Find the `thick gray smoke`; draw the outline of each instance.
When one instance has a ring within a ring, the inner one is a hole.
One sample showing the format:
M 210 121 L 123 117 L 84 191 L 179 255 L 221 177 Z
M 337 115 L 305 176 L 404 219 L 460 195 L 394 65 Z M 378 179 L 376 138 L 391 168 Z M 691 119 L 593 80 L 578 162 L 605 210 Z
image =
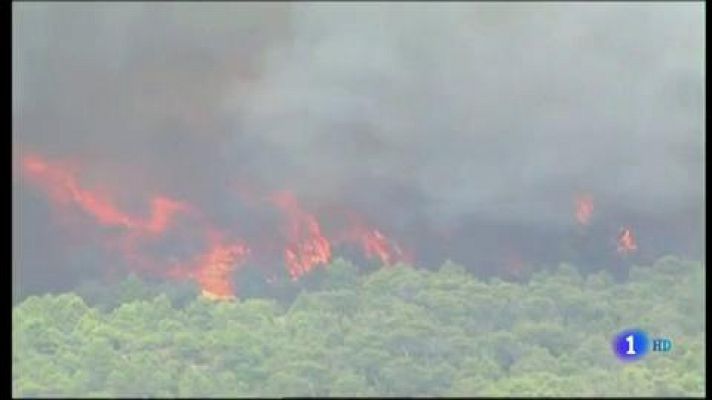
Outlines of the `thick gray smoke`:
M 557 262 L 571 256 L 568 241 L 576 232 L 572 201 L 577 193 L 591 193 L 596 207 L 589 232 L 600 243 L 593 253 L 574 249 L 574 254 L 605 254 L 620 225 L 634 226 L 643 256 L 672 252 L 701 258 L 704 204 L 704 4 L 262 4 L 28 4 L 13 5 L 13 135 L 17 154 L 26 149 L 53 156 L 80 158 L 92 167 L 83 178 L 86 182 L 108 180 L 127 189 L 125 201 L 141 204 L 147 192 L 165 192 L 199 204 L 225 223 L 250 224 L 235 195 L 236 181 L 256 182 L 263 190 L 291 188 L 317 214 L 338 206 L 357 210 L 415 250 L 425 264 L 449 258 L 471 265 L 492 264 L 509 256 Z M 47 233 L 47 207 L 33 189 L 19 182 L 14 188 L 23 207 L 15 212 L 17 266 L 22 280 L 33 280 L 28 270 L 47 270 L 47 262 L 77 262 L 70 256 L 59 256 L 55 235 Z

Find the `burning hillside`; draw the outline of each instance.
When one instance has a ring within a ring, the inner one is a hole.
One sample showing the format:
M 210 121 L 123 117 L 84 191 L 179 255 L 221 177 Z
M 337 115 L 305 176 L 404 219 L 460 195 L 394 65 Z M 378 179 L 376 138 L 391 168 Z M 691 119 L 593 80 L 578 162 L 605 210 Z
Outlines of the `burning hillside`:
M 79 281 L 110 271 L 197 282 L 208 297 L 237 297 L 253 268 L 275 282 L 304 281 L 340 256 L 366 268 L 403 264 L 435 269 L 449 258 L 482 276 L 525 277 L 534 269 L 569 261 L 590 271 L 605 268 L 625 274 L 627 265 L 673 254 L 699 259 L 704 254 L 703 149 L 704 63 L 703 17 L 687 5 L 670 10 L 647 8 L 644 14 L 621 7 L 529 7 L 517 13 L 484 4 L 407 7 L 389 5 L 326 7 L 303 3 L 281 3 L 262 8 L 249 4 L 172 5 L 147 3 L 129 6 L 29 4 L 14 10 L 18 23 L 13 25 L 13 156 L 19 173 L 13 184 L 13 239 L 19 296 L 74 287 Z
M 80 213 L 90 217 L 94 224 L 116 228 L 104 238 L 108 248 L 118 251 L 118 255 L 124 258 L 133 272 L 145 273 L 169 279 L 190 279 L 197 283 L 206 297 L 213 299 L 231 299 L 235 297 L 233 279 L 239 268 L 252 254 L 250 238 L 238 237 L 239 226 L 215 226 L 209 222 L 204 211 L 192 204 L 162 194 L 152 197 L 149 216 L 142 218 L 122 210 L 109 195 L 112 191 L 87 188 L 81 184 L 80 173 L 62 162 L 47 159 L 36 154 L 22 157 L 22 171 L 27 180 L 45 193 L 59 213 Z M 327 234 L 322 228 L 318 217 L 306 210 L 293 193 L 283 190 L 262 197 L 262 202 L 250 201 L 249 207 L 275 207 L 283 219 L 280 226 L 275 228 L 273 240 L 281 243 L 285 271 L 295 280 L 317 268 L 329 264 L 336 250 L 345 246 L 359 248 L 364 259 L 374 259 L 386 266 L 401 262 L 415 264 L 412 251 L 406 250 L 376 227 L 370 226 L 354 211 L 348 211 L 342 220 L 348 222 Z M 182 261 L 151 250 L 162 237 L 177 229 L 189 230 L 198 234 L 191 237 L 202 243 L 202 250 Z M 592 196 L 577 197 L 574 217 L 579 224 L 588 225 L 593 206 Z M 624 228 L 618 238 L 618 253 L 626 255 L 636 252 L 637 248 L 631 228 Z M 524 263 L 517 257 L 507 256 L 506 265 L 519 271 Z
M 232 281 L 236 270 L 250 254 L 250 246 L 241 238 L 226 239 L 236 227 L 218 228 L 209 224 L 203 213 L 193 205 L 161 195 L 151 199 L 151 215 L 146 218 L 136 217 L 120 209 L 108 194 L 82 186 L 76 172 L 66 167 L 64 163 L 48 160 L 35 154 L 22 157 L 22 171 L 24 177 L 43 191 L 58 212 L 69 213 L 78 211 L 90 217 L 94 224 L 118 228 L 105 238 L 108 247 L 121 250 L 119 255 L 126 259 L 135 272 L 146 273 L 173 279 L 191 279 L 198 283 L 206 297 L 213 299 L 230 299 L 235 297 Z M 343 244 L 355 244 L 362 248 L 364 256 L 369 259 L 376 257 L 386 266 L 406 259 L 400 247 L 375 228 L 368 227 L 361 221 L 354 225 L 341 227 L 334 235 L 340 239 L 333 244 L 322 231 L 317 217 L 304 210 L 294 195 L 287 191 L 279 191 L 266 197 L 264 202 L 277 208 L 283 216 L 283 223 L 279 230 L 282 242 L 285 267 L 292 279 L 297 279 L 314 268 L 328 264 L 332 258 L 332 246 Z M 181 226 L 173 219 L 182 213 L 189 217 L 181 228 L 199 231 L 207 246 L 204 251 L 185 261 L 168 260 L 150 252 L 149 247 L 172 229 Z

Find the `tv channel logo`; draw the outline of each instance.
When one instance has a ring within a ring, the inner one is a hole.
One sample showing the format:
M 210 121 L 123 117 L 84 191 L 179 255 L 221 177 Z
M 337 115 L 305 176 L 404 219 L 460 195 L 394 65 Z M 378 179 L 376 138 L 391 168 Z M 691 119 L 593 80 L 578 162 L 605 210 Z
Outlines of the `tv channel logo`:
M 648 334 L 644 331 L 640 329 L 629 329 L 621 332 L 614 337 L 612 344 L 613 350 L 617 357 L 623 361 L 634 361 L 642 359 L 649 351 L 666 353 L 672 349 L 672 341 L 668 338 L 654 338 L 650 339 Z

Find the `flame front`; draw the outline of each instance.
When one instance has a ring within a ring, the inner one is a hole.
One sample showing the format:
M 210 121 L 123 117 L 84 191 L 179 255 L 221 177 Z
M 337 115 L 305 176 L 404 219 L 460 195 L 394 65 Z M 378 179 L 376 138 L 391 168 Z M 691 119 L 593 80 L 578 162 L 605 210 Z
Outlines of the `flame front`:
M 618 253 L 625 255 L 635 252 L 637 249 L 637 245 L 633 234 L 631 229 L 627 228 L 622 228 L 621 232 L 618 239 L 618 244 L 617 249 Z
M 118 249 L 123 257 L 131 263 L 132 267 L 144 272 L 158 273 L 177 278 L 192 278 L 200 285 L 203 295 L 212 299 L 234 299 L 232 280 L 232 273 L 249 253 L 248 247 L 241 242 L 226 244 L 220 239 L 222 235 L 213 228 L 204 228 L 209 239 L 209 247 L 205 254 L 198 256 L 191 265 L 175 267 L 168 269 L 160 267 L 161 262 L 142 251 L 141 245 L 145 244 L 147 238 L 156 238 L 169 230 L 176 215 L 180 212 L 187 212 L 193 210 L 187 204 L 164 196 L 156 196 L 151 201 L 151 212 L 148 218 L 137 218 L 122 211 L 107 197 L 97 192 L 81 187 L 76 176 L 71 170 L 56 162 L 50 162 L 37 155 L 29 155 L 22 158 L 23 172 L 29 177 L 30 181 L 41 186 L 58 205 L 74 205 L 92 217 L 99 225 L 125 228 L 122 233 L 107 243 L 110 249 Z
M 391 264 L 392 257 L 389 251 L 388 243 L 385 237 L 380 231 L 374 229 L 374 230 L 366 232 L 362 237 L 363 247 L 367 257 L 371 258 L 376 254 L 384 264 Z
M 233 273 L 243 263 L 250 253 L 249 247 L 240 241 L 236 241 L 228 243 L 213 237 L 210 242 L 207 250 L 188 264 L 173 266 L 166 275 L 175 279 L 189 279 L 197 282 L 201 290 L 201 295 L 211 300 L 231 300 L 236 299 L 233 282 Z
M 140 225 L 144 231 L 154 234 L 159 234 L 165 231 L 170 223 L 174 215 L 182 211 L 186 211 L 189 209 L 187 205 L 166 197 L 159 196 L 152 200 L 151 215 L 150 219 L 149 219 Z
M 250 248 L 241 240 L 234 239 L 226 240 L 226 232 L 213 226 L 202 212 L 194 206 L 163 195 L 153 196 L 150 201 L 150 214 L 144 218 L 134 216 L 118 207 L 107 194 L 95 189 L 89 189 L 81 185 L 75 168 L 64 162 L 49 161 L 35 154 L 22 157 L 22 173 L 46 192 L 53 204 L 64 207 L 73 206 L 90 216 L 97 225 L 122 228 L 105 233 L 112 236 L 103 243 L 111 250 L 118 251 L 133 271 L 177 279 L 190 279 L 198 283 L 204 297 L 216 300 L 235 299 L 233 280 L 234 272 L 250 254 Z M 287 191 L 279 191 L 268 197 L 269 203 L 278 208 L 285 217 L 285 222 L 282 227 L 286 240 L 282 251 L 288 273 L 294 281 L 313 270 L 316 266 L 328 264 L 332 257 L 332 244 L 323 233 L 316 216 L 304 210 L 293 194 Z M 339 229 L 335 243 L 346 242 L 358 245 L 368 259 L 377 258 L 386 266 L 402 261 L 410 262 L 410 257 L 405 254 L 398 245 L 379 230 L 354 217 L 348 225 Z M 204 252 L 185 260 L 159 255 L 162 241 L 182 238 L 186 233 L 193 241 L 202 236 L 207 239 Z M 255 206 L 262 198 L 251 190 L 248 205 Z M 185 217 L 177 220 L 179 214 Z
M 36 155 L 30 155 L 22 158 L 23 171 L 36 183 L 48 192 L 51 198 L 60 204 L 74 204 L 91 216 L 101 225 L 108 226 L 118 226 L 133 230 L 138 230 L 152 234 L 159 234 L 165 231 L 173 218 L 180 211 L 184 211 L 188 209 L 187 205 L 163 196 L 156 196 L 151 203 L 151 214 L 149 218 L 143 219 L 133 217 L 116 207 L 113 202 L 101 194 L 81 187 L 75 175 L 58 163 L 49 162 Z
M 227 299 L 234 298 L 232 275 L 236 268 L 249 255 L 249 247 L 239 240 L 227 243 L 222 239 L 224 235 L 201 218 L 191 229 L 208 237 L 207 251 L 188 262 L 173 262 L 173 267 L 167 269 L 165 261 L 159 261 L 144 250 L 148 238 L 156 239 L 173 228 L 175 216 L 181 212 L 193 217 L 203 215 L 188 204 L 163 196 L 156 196 L 151 201 L 151 214 L 146 218 L 138 218 L 123 211 L 106 196 L 95 190 L 90 190 L 81 186 L 75 173 L 61 163 L 48 161 L 38 155 L 29 155 L 22 158 L 23 170 L 33 182 L 39 184 L 58 205 L 74 205 L 92 217 L 95 222 L 103 226 L 120 227 L 124 230 L 107 242 L 110 249 L 118 250 L 133 268 L 145 273 L 156 273 L 179 279 L 194 279 L 200 286 L 204 296 L 214 299 Z M 291 192 L 281 191 L 269 197 L 271 204 L 279 208 L 287 220 L 283 226 L 286 242 L 283 252 L 286 267 L 292 279 L 297 279 L 320 265 L 329 263 L 332 256 L 331 243 L 325 236 L 316 217 L 304 210 Z M 384 264 L 390 265 L 404 258 L 403 251 L 380 231 L 358 223 L 350 239 L 360 245 L 368 258 L 378 257 Z M 257 195 L 250 198 L 255 202 Z
M 392 265 L 399 262 L 404 262 L 408 263 L 412 262 L 412 257 L 404 252 L 399 245 L 384 235 L 381 231 L 366 224 L 363 218 L 359 216 L 354 212 L 350 211 L 347 216 L 350 221 L 350 226 L 338 236 L 337 242 L 355 243 L 360 246 L 366 258 L 371 259 L 377 256 L 384 265 Z
M 63 204 L 74 203 L 87 213 L 96 219 L 99 224 L 113 226 L 120 226 L 131 228 L 135 226 L 135 221 L 116 208 L 109 200 L 96 193 L 83 189 L 79 185 L 75 176 L 58 164 L 49 163 L 35 154 L 22 158 L 23 171 L 36 183 L 48 192 L 51 198 L 57 202 Z
M 328 240 L 322 235 L 320 226 L 316 218 L 302 209 L 293 195 L 285 190 L 271 196 L 271 200 L 286 216 L 288 220 L 286 227 L 287 243 L 284 253 L 285 262 L 291 276 L 295 280 L 304 274 L 312 270 L 315 266 L 328 263 L 331 258 L 331 246 Z
M 224 244 L 215 242 L 206 254 L 200 257 L 198 263 L 196 270 L 196 279 L 202 290 L 202 295 L 210 299 L 217 300 L 229 300 L 235 298 L 232 280 L 233 272 L 238 265 L 243 262 L 246 257 L 249 253 L 249 249 L 242 243 Z
M 404 256 L 403 252 L 397 244 L 393 243 L 387 238 L 377 229 L 363 231 L 360 238 L 366 257 L 370 259 L 376 256 L 379 258 L 384 265 L 391 265 L 399 261 L 404 261 L 406 257 Z

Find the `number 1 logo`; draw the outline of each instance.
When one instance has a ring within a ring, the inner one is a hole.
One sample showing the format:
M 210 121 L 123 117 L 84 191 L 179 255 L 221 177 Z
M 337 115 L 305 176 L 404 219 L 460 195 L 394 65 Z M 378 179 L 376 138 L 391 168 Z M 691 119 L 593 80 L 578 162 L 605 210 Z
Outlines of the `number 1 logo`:
M 634 336 L 632 335 L 628 335 L 625 340 L 628 342 L 628 349 L 626 353 L 628 355 L 635 355 L 636 353 L 634 347 Z
M 643 331 L 639 329 L 630 329 L 622 332 L 615 336 L 612 343 L 612 347 L 614 352 L 618 358 L 624 361 L 633 361 L 638 360 L 645 356 L 649 348 L 649 342 L 647 334 Z

